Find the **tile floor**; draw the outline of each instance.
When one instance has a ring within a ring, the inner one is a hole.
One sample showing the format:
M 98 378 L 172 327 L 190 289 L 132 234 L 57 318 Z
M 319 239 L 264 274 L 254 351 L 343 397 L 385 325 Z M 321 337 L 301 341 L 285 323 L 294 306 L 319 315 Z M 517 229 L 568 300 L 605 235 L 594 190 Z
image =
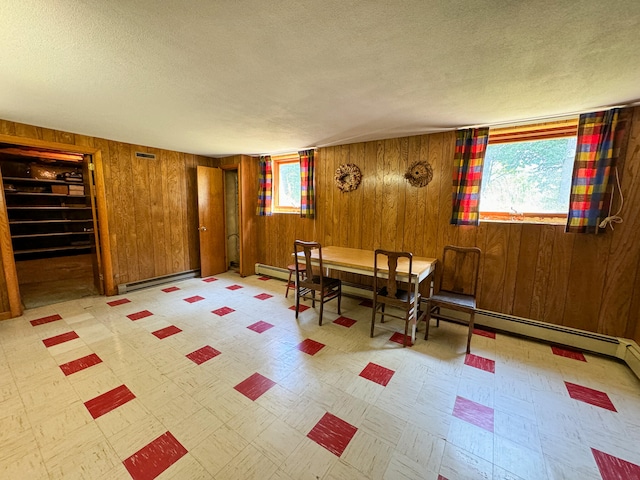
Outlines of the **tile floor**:
M 335 301 L 325 305 L 325 325 L 317 326 L 317 312 L 308 307 L 296 322 L 291 307 L 294 298 L 284 299 L 285 282 L 255 276 L 243 279 L 232 272 L 207 279 L 192 279 L 111 298 L 95 297 L 29 310 L 20 318 L 0 322 L 0 478 L 15 479 L 273 479 L 350 480 L 367 479 L 640 479 L 640 382 L 624 365 L 604 358 L 482 330 L 473 335 L 472 355 L 465 355 L 466 328 L 443 322 L 426 343 L 420 336 L 412 348 L 401 348 L 402 336 L 382 330 L 369 339 L 370 303 L 345 297 L 341 317 L 335 313 Z

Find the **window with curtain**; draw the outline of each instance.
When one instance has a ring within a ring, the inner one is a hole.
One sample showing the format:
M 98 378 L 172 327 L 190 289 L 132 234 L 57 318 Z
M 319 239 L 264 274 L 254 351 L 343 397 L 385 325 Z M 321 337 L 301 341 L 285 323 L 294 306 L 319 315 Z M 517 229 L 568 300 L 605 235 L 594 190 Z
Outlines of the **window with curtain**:
M 300 213 L 301 199 L 301 171 L 300 158 L 297 153 L 292 154 L 273 156 L 273 213 Z

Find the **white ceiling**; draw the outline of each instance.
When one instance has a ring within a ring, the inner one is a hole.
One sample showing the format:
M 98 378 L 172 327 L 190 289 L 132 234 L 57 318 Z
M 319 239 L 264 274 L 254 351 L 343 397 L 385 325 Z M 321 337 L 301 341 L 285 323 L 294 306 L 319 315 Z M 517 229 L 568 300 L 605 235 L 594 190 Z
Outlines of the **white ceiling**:
M 163 1 L 141 0 L 1 0 L 0 5 L 0 118 L 130 143 L 213 156 L 286 152 L 305 147 L 331 145 L 424 133 L 468 125 L 507 122 L 576 112 L 640 100 L 640 0 L 527 1 L 511 0 L 317 0 Z

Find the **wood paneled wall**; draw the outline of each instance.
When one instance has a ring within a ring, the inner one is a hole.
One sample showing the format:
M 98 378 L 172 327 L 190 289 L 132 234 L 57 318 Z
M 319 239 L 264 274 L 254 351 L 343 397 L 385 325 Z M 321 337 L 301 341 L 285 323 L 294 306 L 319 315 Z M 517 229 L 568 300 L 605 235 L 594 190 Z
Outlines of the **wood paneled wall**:
M 72 145 L 93 147 L 101 151 L 105 186 L 114 281 L 116 285 L 200 268 L 197 220 L 196 165 L 214 166 L 216 159 L 123 143 L 7 121 L 0 120 L 0 134 Z M 155 160 L 136 158 L 135 151 L 157 154 Z
M 563 226 L 510 223 L 483 223 L 478 227 L 456 227 L 450 225 L 452 162 L 456 135 L 452 132 L 361 143 L 318 149 L 316 164 L 317 218 L 310 220 L 284 214 L 258 218 L 258 258 L 261 263 L 282 267 L 290 263 L 294 239 L 317 240 L 324 244 L 368 249 L 383 248 L 412 251 L 415 255 L 439 258 L 445 244 L 479 246 L 483 252 L 480 279 L 479 308 L 640 341 L 640 108 L 635 108 L 625 160 L 621 168 L 622 189 L 625 197 L 622 224 L 615 225 L 615 230 L 599 235 L 566 234 Z M 354 192 L 342 193 L 334 186 L 334 173 L 339 164 L 354 163 L 360 167 L 363 177 L 360 187 Z M 429 160 L 434 170 L 433 180 L 427 187 L 418 189 L 410 186 L 403 177 L 406 168 L 416 160 Z

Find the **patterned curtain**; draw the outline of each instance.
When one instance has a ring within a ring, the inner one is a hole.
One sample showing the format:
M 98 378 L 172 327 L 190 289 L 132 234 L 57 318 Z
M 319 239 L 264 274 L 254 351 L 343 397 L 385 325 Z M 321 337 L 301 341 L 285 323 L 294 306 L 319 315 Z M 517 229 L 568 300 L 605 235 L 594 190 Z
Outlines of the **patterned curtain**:
M 301 205 L 300 210 L 302 218 L 315 218 L 315 202 L 314 179 L 314 151 L 312 150 L 299 151 L 300 165 L 301 187 Z
M 450 223 L 454 225 L 479 225 L 479 203 L 483 164 L 488 140 L 489 128 L 471 129 L 459 130 L 457 134 L 454 160 L 453 181 L 453 204 L 452 215 Z
M 611 174 L 616 165 L 617 154 L 624 132 L 625 122 L 620 121 L 620 108 L 611 110 L 582 114 L 579 119 L 577 145 L 572 180 L 568 218 L 565 231 L 575 233 L 596 233 L 603 230 L 598 224 L 608 216 L 612 190 Z
M 259 185 L 258 198 L 258 202 L 256 214 L 259 216 L 271 216 L 272 214 L 271 204 L 272 200 L 272 166 L 271 157 L 267 155 L 268 156 L 261 156 L 260 159 Z

